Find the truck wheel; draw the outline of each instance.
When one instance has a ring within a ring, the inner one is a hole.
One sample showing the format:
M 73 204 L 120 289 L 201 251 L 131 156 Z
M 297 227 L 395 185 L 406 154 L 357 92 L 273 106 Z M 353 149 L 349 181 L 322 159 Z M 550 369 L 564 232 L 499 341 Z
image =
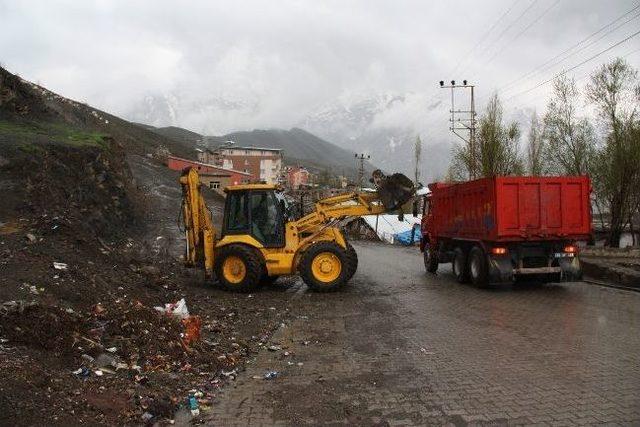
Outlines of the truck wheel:
M 457 281 L 460 283 L 466 283 L 469 281 L 468 272 L 467 257 L 464 251 L 459 247 L 455 247 L 454 254 L 452 264 L 452 269 Z
M 241 245 L 229 245 L 221 248 L 216 256 L 215 269 L 217 279 L 224 288 L 231 291 L 242 292 L 250 292 L 255 289 L 262 275 L 263 267 L 259 255 L 251 248 Z
M 470 252 L 469 257 L 469 276 L 472 283 L 476 286 L 482 288 L 486 287 L 488 284 L 488 267 L 485 253 L 479 246 L 474 246 Z
M 357 270 L 358 262 L 358 257 L 356 252 L 352 245 L 348 242 L 346 242 L 346 256 L 348 257 L 348 261 L 346 264 L 349 269 L 347 272 L 346 281 L 350 280 L 353 276 Z
M 319 242 L 314 244 L 305 251 L 300 261 L 299 270 L 303 280 L 313 291 L 324 292 L 335 291 L 341 287 L 347 282 L 349 273 L 355 270 L 351 264 L 352 258 L 347 255 L 347 251 L 334 242 Z
M 436 273 L 438 268 L 438 256 L 437 252 L 430 248 L 425 248 L 424 252 L 423 252 L 425 268 L 427 272 L 432 273 Z

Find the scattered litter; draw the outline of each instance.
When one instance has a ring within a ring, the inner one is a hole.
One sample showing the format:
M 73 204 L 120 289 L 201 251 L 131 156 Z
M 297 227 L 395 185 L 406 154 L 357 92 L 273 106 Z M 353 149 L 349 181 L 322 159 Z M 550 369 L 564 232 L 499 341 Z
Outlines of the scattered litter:
M 184 344 L 188 345 L 200 339 L 201 331 L 201 320 L 199 316 L 188 316 L 182 319 L 182 322 L 185 328 L 184 339 Z
M 234 378 L 236 376 L 237 372 L 235 369 L 234 370 L 226 372 L 225 371 L 221 371 L 221 374 L 225 376 L 226 377 L 230 377 Z
M 298 361 L 297 366 L 302 366 L 305 364 L 303 362 L 299 362 Z
M 82 354 L 80 358 L 89 364 L 92 364 L 95 360 L 93 357 L 87 354 Z
M 85 367 L 82 367 L 72 372 L 75 375 L 81 378 L 86 378 L 90 375 L 90 371 L 89 369 Z
M 103 371 L 101 370 L 95 370 L 94 373 L 96 376 L 100 377 L 104 375 Z
M 111 348 L 107 348 L 106 351 L 111 353 L 115 353 L 117 350 L 117 348 L 115 347 L 109 347 Z
M 192 416 L 198 416 L 200 413 L 198 401 L 194 395 L 190 395 L 188 399 L 189 408 L 191 412 Z
M 154 417 L 151 413 L 147 412 L 144 412 L 141 417 L 142 421 L 146 423 L 150 421 Z
M 183 298 L 178 301 L 174 303 L 168 303 L 163 307 L 157 306 L 153 308 L 160 312 L 168 314 L 177 316 L 183 318 L 189 317 L 189 314 L 185 299 Z
M 280 351 L 282 349 L 281 346 L 276 345 L 272 345 L 268 347 L 268 350 L 271 351 Z
M 66 263 L 57 262 L 53 262 L 53 267 L 57 270 L 67 270 L 68 266 Z
M 269 371 L 265 373 L 263 378 L 267 380 L 269 380 L 274 379 L 278 377 L 279 373 L 278 371 Z
M 434 355 L 435 353 L 431 351 L 428 351 L 426 348 L 422 347 L 421 349 L 420 347 L 420 351 L 425 354 L 428 355 Z
M 38 240 L 37 239 L 34 234 L 28 233 L 26 235 L 26 239 L 27 239 L 29 243 L 34 243 Z

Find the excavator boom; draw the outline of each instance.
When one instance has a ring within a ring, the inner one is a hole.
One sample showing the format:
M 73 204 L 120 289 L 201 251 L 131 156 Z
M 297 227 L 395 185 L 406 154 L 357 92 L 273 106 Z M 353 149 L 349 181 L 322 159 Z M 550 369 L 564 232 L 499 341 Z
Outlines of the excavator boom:
M 207 206 L 200 190 L 200 180 L 196 169 L 190 168 L 184 170 L 180 178 L 180 182 L 183 194 L 182 205 L 182 213 L 185 227 L 186 243 L 185 264 L 188 266 L 198 266 L 204 269 L 206 278 L 211 278 L 213 274 L 214 258 L 215 230 L 213 226 L 211 212 Z

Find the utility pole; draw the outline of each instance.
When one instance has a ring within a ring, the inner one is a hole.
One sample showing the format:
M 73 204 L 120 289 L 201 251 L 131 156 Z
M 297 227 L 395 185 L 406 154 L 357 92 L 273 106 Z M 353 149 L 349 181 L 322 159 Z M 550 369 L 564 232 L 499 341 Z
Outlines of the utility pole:
M 355 158 L 359 161 L 358 176 L 358 186 L 360 190 L 363 188 L 364 170 L 364 164 L 365 160 L 369 160 L 370 159 L 370 155 L 362 153 L 360 154 L 355 154 Z
M 451 80 L 450 85 L 445 85 L 444 81 L 439 82 L 441 89 L 451 88 L 451 94 L 450 125 L 449 130 L 468 144 L 470 153 L 469 160 L 469 172 L 471 180 L 477 178 L 479 174 L 477 169 L 476 160 L 476 117 L 474 93 L 474 85 L 468 84 L 467 80 L 463 80 L 463 85 L 456 85 L 455 80 Z M 469 110 L 455 110 L 455 89 L 470 90 L 470 106 Z M 468 136 L 460 134 L 461 131 L 468 132 Z

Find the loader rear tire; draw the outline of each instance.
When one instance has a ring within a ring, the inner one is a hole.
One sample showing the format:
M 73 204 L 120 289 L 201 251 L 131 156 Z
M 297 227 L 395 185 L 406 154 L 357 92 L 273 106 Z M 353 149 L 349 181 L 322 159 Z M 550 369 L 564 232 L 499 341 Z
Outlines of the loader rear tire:
M 349 274 L 354 274 L 353 257 L 348 255 L 346 250 L 334 242 L 318 242 L 310 246 L 303 254 L 300 261 L 299 268 L 300 275 L 309 288 L 318 292 L 328 292 L 335 291 L 344 285 L 349 280 Z
M 454 275 L 459 283 L 468 283 L 469 281 L 468 267 L 467 256 L 462 248 L 456 246 L 454 253 L 452 263 L 452 268 Z
M 232 244 L 221 248 L 216 255 L 215 268 L 216 277 L 224 289 L 236 292 L 250 292 L 256 289 L 262 274 L 263 268 L 261 258 L 254 249 L 243 245 Z

